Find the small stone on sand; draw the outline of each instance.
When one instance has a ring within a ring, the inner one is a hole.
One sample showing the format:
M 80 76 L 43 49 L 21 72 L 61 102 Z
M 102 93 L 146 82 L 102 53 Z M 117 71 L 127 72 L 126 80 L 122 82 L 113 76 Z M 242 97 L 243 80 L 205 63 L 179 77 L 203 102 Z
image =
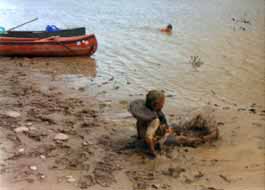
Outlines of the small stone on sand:
M 18 112 L 12 111 L 7 111 L 6 114 L 7 116 L 15 118 L 19 117 L 22 115 Z
M 65 141 L 69 139 L 68 135 L 66 135 L 62 133 L 58 133 L 55 137 L 54 140 Z
M 41 160 L 42 159 L 46 159 L 46 156 L 44 155 L 40 155 Z
M 27 127 L 34 125 L 30 122 L 28 122 L 27 121 L 26 126 L 29 126 Z
M 16 133 L 24 132 L 28 132 L 30 130 L 26 127 L 19 127 L 14 130 Z
M 29 167 L 32 171 L 36 171 L 38 169 L 37 166 L 31 166 Z
M 33 126 L 29 127 L 29 130 L 33 131 L 38 129 L 35 127 L 31 127 Z
M 67 182 L 69 183 L 73 183 L 77 180 L 72 176 L 66 176 Z
M 20 148 L 18 151 L 20 153 L 22 153 L 26 150 L 24 148 Z
M 46 178 L 46 176 L 44 175 L 40 175 L 40 179 L 42 179 L 42 180 Z

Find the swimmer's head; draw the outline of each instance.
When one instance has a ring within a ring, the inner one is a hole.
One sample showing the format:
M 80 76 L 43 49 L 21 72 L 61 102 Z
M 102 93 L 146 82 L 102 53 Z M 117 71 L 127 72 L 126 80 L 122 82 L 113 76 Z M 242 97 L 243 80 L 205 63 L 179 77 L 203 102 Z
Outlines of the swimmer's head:
M 172 30 L 173 28 L 174 27 L 170 24 L 168 24 L 167 27 L 168 30 Z

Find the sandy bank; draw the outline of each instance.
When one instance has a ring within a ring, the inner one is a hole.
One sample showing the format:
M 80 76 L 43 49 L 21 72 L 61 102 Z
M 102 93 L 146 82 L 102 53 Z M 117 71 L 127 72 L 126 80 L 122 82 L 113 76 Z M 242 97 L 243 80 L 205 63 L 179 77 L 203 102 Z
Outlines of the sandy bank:
M 145 190 L 149 189 L 188 190 L 245 190 L 264 189 L 264 132 L 265 112 L 264 105 L 250 105 L 249 107 L 217 105 L 211 104 L 214 109 L 214 114 L 219 124 L 222 139 L 212 144 L 207 144 L 197 148 L 179 147 L 169 147 L 162 151 L 160 156 L 155 160 L 148 159 L 141 148 L 136 144 L 135 137 L 134 120 L 127 114 L 125 101 L 119 105 L 100 101 L 93 97 L 89 97 L 81 90 L 75 90 L 67 88 L 62 81 L 53 81 L 54 74 L 63 71 L 61 61 L 47 61 L 36 59 L 43 64 L 54 64 L 49 71 L 38 70 L 39 65 L 32 65 L 32 59 L 18 59 L 0 58 L 0 140 L 0 184 L 1 190 L 47 190 L 61 190 L 90 189 L 95 190 L 108 189 Z M 168 114 L 171 121 L 175 121 L 179 115 L 173 112 Z M 96 74 L 89 69 L 86 74 L 91 75 Z

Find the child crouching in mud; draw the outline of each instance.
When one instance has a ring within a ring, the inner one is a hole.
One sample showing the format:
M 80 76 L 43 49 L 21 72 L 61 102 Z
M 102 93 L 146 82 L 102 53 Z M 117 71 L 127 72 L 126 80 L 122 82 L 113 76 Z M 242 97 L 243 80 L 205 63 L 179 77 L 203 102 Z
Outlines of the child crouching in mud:
M 149 152 L 151 156 L 156 157 L 156 148 L 160 148 L 162 144 L 191 145 L 197 145 L 209 140 L 218 138 L 218 128 L 204 130 L 202 127 L 198 128 L 192 126 L 188 129 L 187 127 L 182 129 L 175 126 L 170 127 L 167 122 L 165 115 L 162 111 L 162 109 L 165 103 L 165 95 L 163 91 L 156 90 L 152 90 L 147 93 L 145 100 L 140 99 L 134 101 L 130 103 L 129 108 L 129 112 L 135 117 L 137 121 L 136 123 L 138 139 L 143 139 L 148 146 Z M 184 134 L 191 134 L 185 132 L 195 129 L 200 131 L 204 131 L 203 136 L 183 135 Z M 197 118 L 198 122 L 200 119 L 198 116 Z

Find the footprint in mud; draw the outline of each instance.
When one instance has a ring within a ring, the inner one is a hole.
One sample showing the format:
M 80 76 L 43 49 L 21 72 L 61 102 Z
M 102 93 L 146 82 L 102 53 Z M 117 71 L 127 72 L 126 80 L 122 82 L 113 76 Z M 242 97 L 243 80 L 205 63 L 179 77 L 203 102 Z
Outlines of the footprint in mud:
M 96 170 L 93 172 L 95 179 L 96 183 L 101 186 L 104 187 L 110 187 L 112 183 L 116 182 L 116 181 L 113 175 L 110 174 L 102 170 Z
M 264 126 L 263 124 L 257 122 L 253 122 L 252 125 L 256 127 L 259 127 L 260 128 Z
M 75 170 L 75 169 L 87 171 L 90 167 L 89 161 L 90 155 L 87 150 L 86 152 L 84 149 L 80 148 L 80 149 L 75 150 L 69 149 L 71 150 L 66 150 L 64 154 L 62 154 L 59 158 L 55 160 L 55 168 Z
M 110 187 L 114 182 L 115 184 L 116 180 L 113 173 L 115 171 L 122 169 L 120 165 L 116 163 L 119 161 L 117 156 L 113 154 L 109 154 L 103 158 L 103 160 L 96 163 L 96 166 L 93 172 L 95 181 L 97 184 L 103 187 Z
M 92 175 L 86 174 L 85 175 L 81 175 L 81 176 L 78 183 L 79 183 L 79 187 L 82 189 L 86 189 L 94 185 L 95 185 L 95 181 Z
M 239 108 L 236 110 L 241 111 L 246 111 L 246 108 Z
M 166 176 L 169 176 L 175 178 L 179 178 L 180 174 L 186 171 L 184 168 L 179 167 L 171 168 L 173 167 L 169 168 L 167 169 L 169 170 L 162 171 L 162 174 Z
M 6 115 L 0 113 L 0 126 L 6 128 L 10 129 L 14 128 L 18 126 L 19 119 L 12 117 L 10 117 Z
M 159 189 L 170 190 L 171 188 L 171 186 L 167 184 L 160 184 L 158 178 L 159 180 L 159 173 L 150 171 L 140 170 L 135 170 L 133 171 L 127 171 L 126 173 L 129 179 L 133 184 L 133 190 L 144 190 L 155 189 Z
M 249 112 L 255 114 L 256 114 L 256 109 L 255 108 L 251 108 L 250 110 L 249 108 Z
M 28 137 L 36 141 L 40 142 L 44 137 L 48 136 L 48 135 L 45 131 L 37 130 L 29 130 L 26 134 Z

